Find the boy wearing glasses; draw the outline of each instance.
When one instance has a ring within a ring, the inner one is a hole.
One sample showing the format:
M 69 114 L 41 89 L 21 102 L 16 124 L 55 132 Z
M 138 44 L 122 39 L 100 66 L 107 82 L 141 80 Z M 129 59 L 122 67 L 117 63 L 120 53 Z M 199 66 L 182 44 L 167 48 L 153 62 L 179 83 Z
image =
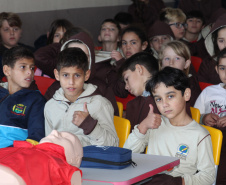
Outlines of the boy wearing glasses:
M 172 8 L 168 7 L 164 9 L 163 9 L 160 14 L 160 20 L 168 24 L 173 32 L 176 40 L 179 40 L 183 38 L 184 37 L 186 24 L 185 25 L 186 16 L 183 12 L 183 11 L 177 8 Z

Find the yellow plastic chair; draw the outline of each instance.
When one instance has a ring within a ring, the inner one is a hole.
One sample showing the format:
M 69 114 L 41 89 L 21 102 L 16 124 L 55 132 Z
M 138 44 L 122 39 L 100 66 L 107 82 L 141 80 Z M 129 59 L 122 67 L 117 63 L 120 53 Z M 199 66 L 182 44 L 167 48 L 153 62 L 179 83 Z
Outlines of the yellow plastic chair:
M 200 115 L 201 117 L 199 109 L 192 107 L 190 107 L 192 118 L 193 119 L 198 123 L 200 123 Z
M 117 102 L 117 104 L 119 112 L 119 117 L 122 117 L 123 115 L 123 104 L 121 102 Z
M 213 151 L 213 155 L 215 166 L 216 174 L 216 178 L 217 176 L 218 166 L 219 166 L 221 150 L 223 137 L 222 132 L 218 129 L 208 126 L 204 125 L 201 125 L 208 130 L 211 136 Z M 216 179 L 215 182 L 212 184 L 215 185 L 216 183 Z
M 131 125 L 129 120 L 124 118 L 122 118 L 118 116 L 114 116 L 114 123 L 115 127 L 119 140 L 119 147 L 121 147 L 122 148 L 130 133 Z

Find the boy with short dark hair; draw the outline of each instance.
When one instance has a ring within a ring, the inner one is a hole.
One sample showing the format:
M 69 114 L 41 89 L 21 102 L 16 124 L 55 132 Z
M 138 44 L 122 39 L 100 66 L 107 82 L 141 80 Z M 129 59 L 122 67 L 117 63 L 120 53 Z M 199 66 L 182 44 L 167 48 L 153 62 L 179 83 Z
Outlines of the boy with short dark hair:
M 214 164 L 212 147 L 210 133 L 191 118 L 186 111 L 186 102 L 189 101 L 191 94 L 188 78 L 184 72 L 178 69 L 169 67 L 165 67 L 165 68 L 152 77 L 152 78 L 147 84 L 146 89 L 151 92 L 158 108 L 162 115 L 161 118 L 153 119 L 154 115 L 152 106 L 150 106 L 150 110 L 147 117 L 138 125 L 137 125 L 129 136 L 123 147 L 131 149 L 135 152 L 142 152 L 148 146 L 147 154 L 170 156 L 174 156 L 180 158 L 180 165 L 169 172 L 165 172 L 165 174 L 154 176 L 152 181 L 148 182 L 153 185 L 162 183 L 163 184 L 200 185 L 211 185 L 215 179 L 215 164 Z
M 114 18 L 114 20 L 118 22 L 121 28 L 122 29 L 123 29 L 129 26 L 133 23 L 133 17 L 130 13 L 126 12 L 120 12 L 116 14 Z
M 146 83 L 152 76 L 153 75 L 158 72 L 159 67 L 158 62 L 150 53 L 145 52 L 141 52 L 133 55 L 125 61 L 125 62 L 120 69 L 120 73 L 125 83 L 125 89 L 127 90 L 132 94 L 136 96 L 136 98 L 132 100 L 127 103 L 126 113 L 126 117 L 129 121 L 130 119 L 131 126 L 131 130 L 133 129 L 135 125 L 139 124 L 147 115 L 149 111 L 149 104 L 152 104 L 155 108 L 155 113 L 157 113 L 156 116 L 160 116 L 158 110 L 154 101 L 153 97 L 150 96 L 150 93 L 145 90 L 145 87 Z
M 189 12 L 186 15 L 186 25 L 185 34 L 182 40 L 189 48 L 192 56 L 197 56 L 201 58 L 205 58 L 207 54 L 207 50 L 206 50 L 204 42 L 204 38 L 202 36 L 201 32 L 205 25 L 205 22 L 204 17 L 201 11 L 194 10 Z
M 17 46 L 8 50 L 4 53 L 2 61 L 3 67 L 3 71 L 8 81 L 4 83 L 0 83 L 0 105 L 1 109 L 0 120 L 0 149 L 12 145 L 14 140 L 26 140 L 26 139 L 38 141 L 45 136 L 44 125 L 44 111 L 45 99 L 39 92 L 32 90 L 27 89 L 33 81 L 34 75 L 34 70 L 35 66 L 33 53 L 29 50 L 21 46 Z
M 56 91 L 52 99 L 47 102 L 44 110 L 46 135 L 48 135 L 52 130 L 65 131 L 69 132 L 77 136 L 80 140 L 83 146 L 91 145 L 95 145 L 118 146 L 118 138 L 115 130 L 113 121 L 114 111 L 112 105 L 108 100 L 101 96 L 98 91 L 97 86 L 84 83 L 89 79 L 90 73 L 89 64 L 87 56 L 80 48 L 67 48 L 60 52 L 57 61 L 57 65 L 54 71 L 56 79 L 60 82 L 61 88 Z

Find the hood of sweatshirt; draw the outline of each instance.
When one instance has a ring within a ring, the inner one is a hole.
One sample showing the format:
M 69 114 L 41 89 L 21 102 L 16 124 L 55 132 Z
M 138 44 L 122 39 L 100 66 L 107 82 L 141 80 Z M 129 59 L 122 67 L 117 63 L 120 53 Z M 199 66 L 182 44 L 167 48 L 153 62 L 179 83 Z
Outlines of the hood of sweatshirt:
M 3 98 L 9 95 L 10 95 L 8 89 L 8 82 L 3 82 L 5 83 L 0 83 L 0 102 L 2 97 Z M 11 95 L 18 96 L 25 96 L 30 93 L 32 92 L 36 92 L 34 90 L 26 89 L 22 89 L 18 91 Z
M 91 69 L 91 73 L 89 79 L 92 79 L 95 75 L 95 58 L 94 47 L 94 43 L 92 39 L 89 35 L 90 34 L 88 34 L 84 32 L 81 32 L 73 36 L 67 41 L 62 45 L 61 50 L 61 51 L 64 50 L 66 45 L 71 42 L 75 41 L 79 41 L 83 43 L 87 48 L 89 52 L 89 69 Z
M 219 29 L 219 28 L 226 27 L 226 14 L 224 14 L 218 18 L 211 29 L 208 35 L 206 36 L 205 41 L 205 46 L 207 50 L 211 57 L 212 56 L 215 54 L 214 51 L 214 47 L 212 39 L 212 35 L 215 31 Z
M 96 95 L 101 95 L 101 94 L 98 89 L 97 86 L 96 86 L 92 84 L 86 84 L 86 82 L 83 86 L 84 90 L 79 96 L 78 99 L 84 98 Z M 58 101 L 70 102 L 69 101 L 64 95 L 64 92 L 62 88 L 61 88 L 57 90 L 54 95 L 53 98 L 54 99 Z

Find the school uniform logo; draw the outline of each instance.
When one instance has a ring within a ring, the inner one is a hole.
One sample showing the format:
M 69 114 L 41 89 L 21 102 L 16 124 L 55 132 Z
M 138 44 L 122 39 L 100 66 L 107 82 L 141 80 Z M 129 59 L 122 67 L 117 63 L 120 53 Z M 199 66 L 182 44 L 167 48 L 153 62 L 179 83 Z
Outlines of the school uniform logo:
M 185 144 L 180 144 L 177 149 L 177 152 L 175 156 L 176 157 L 180 158 L 178 159 L 186 160 L 186 158 L 189 152 L 189 147 Z
M 11 113 L 12 113 L 16 115 L 25 116 L 25 111 L 27 106 L 26 106 L 22 104 L 17 104 L 13 106 Z

